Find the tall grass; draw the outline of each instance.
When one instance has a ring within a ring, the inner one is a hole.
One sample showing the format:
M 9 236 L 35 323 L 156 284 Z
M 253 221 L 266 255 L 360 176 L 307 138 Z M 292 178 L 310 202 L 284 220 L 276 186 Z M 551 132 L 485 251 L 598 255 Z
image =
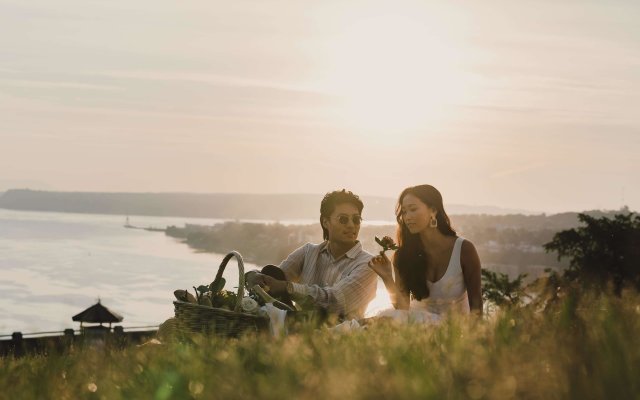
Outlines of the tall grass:
M 503 311 L 484 318 L 452 318 L 437 326 L 403 325 L 376 323 L 363 330 L 339 334 L 325 330 L 306 332 L 282 338 L 247 336 L 237 339 L 224 339 L 196 337 L 189 343 L 174 342 L 156 346 L 131 347 L 116 352 L 97 348 L 77 349 L 66 354 L 0 360 L 0 398 L 23 399 L 75 399 L 80 398 L 141 399 L 238 398 L 281 399 L 285 398 L 404 399 L 426 398 L 519 399 L 600 398 L 640 399 L 640 296 L 628 293 L 621 297 L 590 295 L 569 295 L 554 306 L 542 311 L 525 308 Z

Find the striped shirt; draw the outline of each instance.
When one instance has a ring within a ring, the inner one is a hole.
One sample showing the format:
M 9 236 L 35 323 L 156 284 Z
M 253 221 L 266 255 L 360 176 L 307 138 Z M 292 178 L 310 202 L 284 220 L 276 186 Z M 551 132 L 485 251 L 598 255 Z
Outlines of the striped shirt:
M 322 307 L 345 318 L 362 318 L 368 304 L 376 296 L 377 274 L 367 266 L 372 255 L 362 249 L 360 241 L 345 254 L 337 259 L 333 257 L 329 249 L 327 240 L 320 244 L 307 243 L 292 253 L 278 266 L 283 270 L 288 281 L 292 281 L 293 291 L 292 297 L 294 301 L 304 304 L 309 303 Z

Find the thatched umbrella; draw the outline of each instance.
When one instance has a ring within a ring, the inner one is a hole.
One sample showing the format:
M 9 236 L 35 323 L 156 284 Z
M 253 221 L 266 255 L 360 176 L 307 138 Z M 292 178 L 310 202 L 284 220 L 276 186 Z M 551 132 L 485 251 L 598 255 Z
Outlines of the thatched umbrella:
M 110 310 L 106 307 L 101 304 L 101 303 L 99 298 L 97 303 L 76 315 L 72 317 L 72 321 L 80 322 L 82 327 L 83 322 L 92 323 L 100 323 L 101 326 L 103 322 L 104 323 L 109 323 L 109 328 L 111 328 L 111 323 L 117 322 L 121 322 L 124 318 L 122 316 Z

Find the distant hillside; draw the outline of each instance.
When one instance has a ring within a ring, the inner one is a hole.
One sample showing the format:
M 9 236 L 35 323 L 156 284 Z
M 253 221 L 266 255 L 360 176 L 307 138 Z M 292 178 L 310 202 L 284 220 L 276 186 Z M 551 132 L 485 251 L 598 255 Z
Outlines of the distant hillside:
M 20 210 L 82 213 L 166 216 L 187 217 L 249 219 L 271 219 L 275 220 L 316 218 L 323 194 L 219 194 L 165 193 L 107 193 L 39 191 L 23 189 L 9 190 L 0 197 L 0 208 Z M 364 216 L 366 220 L 389 220 L 394 218 L 395 198 L 362 196 L 365 205 Z M 522 210 L 511 210 L 494 207 L 483 207 L 451 204 L 446 211 L 451 214 L 488 214 L 499 215 L 522 213 Z
M 547 268 L 561 270 L 569 265 L 566 259 L 559 261 L 555 252 L 547 253 L 544 249 L 544 244 L 549 243 L 557 232 L 581 225 L 577 217 L 578 213 L 564 213 L 560 214 L 528 216 L 520 215 L 495 216 L 485 215 L 455 215 L 451 217 L 452 223 L 458 234 L 474 243 L 484 268 L 507 274 L 513 279 L 520 274 L 528 274 L 529 280 L 545 275 Z M 187 224 L 183 227 L 169 226 L 165 231 L 166 235 L 179 239 L 195 250 L 223 254 L 237 249 L 247 261 L 261 265 L 278 263 L 294 250 L 307 242 L 322 242 L 322 232 L 318 222 L 311 224 L 289 225 L 266 223 L 254 223 L 229 221 L 212 225 L 201 225 Z M 361 228 L 359 238 L 364 249 L 374 254 L 381 250 L 373 238 L 386 235 L 395 236 L 396 225 L 390 222 L 385 225 L 366 225 Z M 588 211 L 591 216 L 612 218 L 614 214 L 629 210 L 609 211 Z

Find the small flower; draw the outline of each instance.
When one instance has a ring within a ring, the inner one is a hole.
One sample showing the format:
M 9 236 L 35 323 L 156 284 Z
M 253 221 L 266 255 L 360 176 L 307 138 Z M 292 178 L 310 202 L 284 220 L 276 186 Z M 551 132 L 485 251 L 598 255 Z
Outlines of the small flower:
M 92 382 L 87 385 L 87 389 L 91 392 L 95 393 L 96 392 L 98 388 L 96 384 Z
M 383 249 L 380 254 L 382 255 L 385 251 L 390 250 L 397 250 L 398 248 L 394 241 L 391 237 L 387 236 L 385 236 L 381 239 L 379 239 L 376 235 L 375 240 L 379 245 L 383 247 Z

